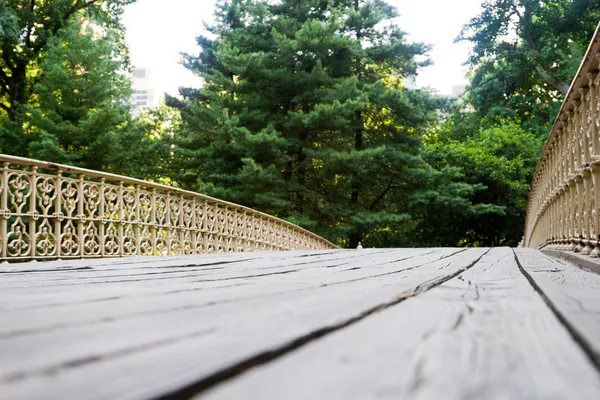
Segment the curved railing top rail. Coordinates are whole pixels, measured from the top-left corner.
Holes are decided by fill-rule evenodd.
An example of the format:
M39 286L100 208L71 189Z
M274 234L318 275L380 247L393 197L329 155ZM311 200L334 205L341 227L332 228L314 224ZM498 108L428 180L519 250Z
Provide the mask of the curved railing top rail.
M598 74L600 59L600 24L599 24L555 120L543 150L533 178L527 210L524 239L524 245L528 247L541 247L552 245L561 250L574 250L588 253L599 247L597 231L598 227L595 193L598 178L593 171L600 160L600 140L598 136L598 125L600 121L600 78Z
M560 121L564 120L568 111L573 109L573 101L582 97L582 93L578 89L583 88L587 89L591 80L589 74L598 74L598 63L600 59L597 58L600 50L600 23L596 29L585 55L575 76L572 81L567 94L564 99L558 114L555 119L548 138L542 152L536 171L535 176L541 173L539 166L549 153L549 148L558 134ZM595 63L595 67L591 66Z
M56 163L42 161L21 157L0 154L0 163L7 163L23 166L30 166L54 171L59 169L63 173L78 175L82 175L89 178L96 178L109 180L115 182L122 182L126 185L139 185L149 189L156 189L175 194L180 194L205 200L214 203L218 203L233 209L245 210L254 214L263 216L294 227L306 233L315 237L320 238L319 236L298 226L274 216L240 205L197 193L169 186L138 179L115 174L108 173Z
M326 239L284 220L246 207L193 192L138 179L60 164L0 154L0 260L8 260L97 257L139 255L193 254L222 251L285 250L300 249L333 249L338 248Z

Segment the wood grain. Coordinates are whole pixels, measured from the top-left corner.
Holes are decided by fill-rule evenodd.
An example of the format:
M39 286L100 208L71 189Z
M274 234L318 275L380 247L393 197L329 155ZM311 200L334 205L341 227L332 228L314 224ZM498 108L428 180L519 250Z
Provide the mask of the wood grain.
M572 328L590 351L596 362L600 364L600 275L595 273L583 270L562 260L549 257L535 250L522 248L514 250L522 267L534 282L560 315Z
M419 296L407 300L266 365L252 369L236 379L227 381L200 397L208 399L261 398L309 399L316 398L339 399L393 398L430 399L600 399L600 376L585 354L521 273L510 249L494 249L473 268L457 277Z
M343 328L348 323L404 298L416 295L464 270L485 253L486 249L475 249L467 252L454 249L437 249L406 259L402 250L395 250L387 263L373 262L372 268L361 266L360 257L355 257L355 267L342 272L324 267L325 273L315 273L320 268L306 269L306 276L290 279L288 288L296 285L298 280L309 287L276 295L259 297L194 309L172 310L151 315L143 314L82 324L71 324L46 332L18 335L0 340L0 369L4 382L0 390L13 398L35 398L43 395L58 398L80 398L80 393L86 393L86 398L142 398L170 392L231 369L258 356L278 351L321 332ZM267 284L277 288L284 283L281 276L270 278L255 288L263 290ZM111 304L112 311L117 313L121 305ZM68 314L56 315L58 321L65 319Z

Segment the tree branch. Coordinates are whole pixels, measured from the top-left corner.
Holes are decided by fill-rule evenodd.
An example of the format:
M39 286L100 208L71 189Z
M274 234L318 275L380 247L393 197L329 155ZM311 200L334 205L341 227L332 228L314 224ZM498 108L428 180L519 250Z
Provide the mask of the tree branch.
M386 188L377 198L370 206L369 209L370 210L372 211L375 207L385 196L393 187L393 177L392 179L389 183Z
M100 0L90 0L86 2L82 3L78 0L76 0L74 4L70 7L60 19L60 23L57 23L54 27L49 27L44 24L45 28L50 30L52 34L51 36L55 36L61 28L65 26L69 18L77 12L93 5ZM36 46L31 49L37 53L41 51L45 46L47 44L47 40L40 40Z
M76 0L72 7L65 13L61 19L63 24L64 25L71 16L77 12L93 5L99 1L100 0L90 0L86 2L80 4L80 0ZM53 29L53 34L56 34L58 30L62 26L58 26Z
M533 54L536 62L536 70L542 79L561 93L566 96L570 86L557 77L556 73L552 67L544 60L531 35L530 28L531 19L529 14L526 19L526 17L520 12L516 6L514 6L514 10L519 19L520 23L523 28L523 32L527 46Z

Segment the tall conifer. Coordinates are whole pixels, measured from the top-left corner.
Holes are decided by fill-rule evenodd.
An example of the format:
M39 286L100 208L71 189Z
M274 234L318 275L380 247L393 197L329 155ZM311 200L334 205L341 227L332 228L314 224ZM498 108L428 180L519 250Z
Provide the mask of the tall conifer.
M170 100L181 109L183 122L177 140L183 182L191 188L267 211L296 222L353 248L371 232L397 224L408 217L404 211L414 191L418 189L428 171L418 154L419 139L433 119L432 104L427 94L405 89L404 78L415 74L427 49L421 44L408 43L397 25L395 9L382 0L281 0L276 2L236 0L220 2L216 24L210 29L213 39L201 37L197 40L202 48L199 56L187 56L187 66L202 77L206 83L201 90L182 90L183 100Z

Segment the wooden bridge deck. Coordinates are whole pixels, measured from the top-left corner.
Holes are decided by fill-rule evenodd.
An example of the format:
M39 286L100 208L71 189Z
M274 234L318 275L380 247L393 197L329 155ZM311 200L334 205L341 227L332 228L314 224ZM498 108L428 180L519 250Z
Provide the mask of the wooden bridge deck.
M141 398L274 399L600 399L600 275L582 270L529 249L378 249L275 253L243 253L208 256L114 259L0 265L0 399L137 399Z

